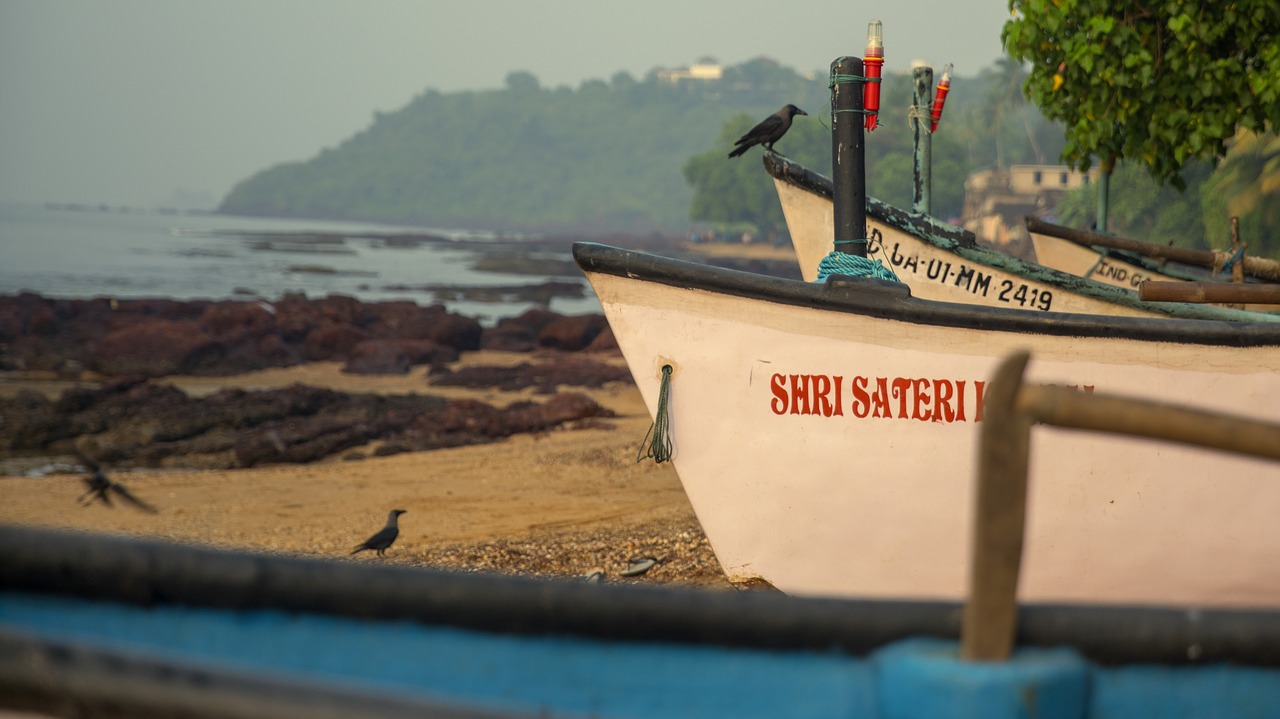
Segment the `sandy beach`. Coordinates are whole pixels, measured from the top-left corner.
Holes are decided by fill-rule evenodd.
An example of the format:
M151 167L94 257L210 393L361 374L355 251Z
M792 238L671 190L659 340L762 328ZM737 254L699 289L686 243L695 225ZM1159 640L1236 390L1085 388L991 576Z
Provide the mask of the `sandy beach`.
M617 414L607 422L612 428L566 429L535 435L518 435L494 444L366 458L348 461L341 457L305 465L276 465L226 471L143 471L115 473L111 476L160 509L154 516L127 506L77 505L83 489L79 474L0 478L0 523L128 535L227 548L476 571L493 571L541 576L580 577L602 568L608 581L681 584L712 588L731 588L714 557L672 467L635 459L651 421L637 389L629 380L582 392ZM531 393L430 387L421 367L399 376L360 376L340 372L340 363L330 361L227 377L171 377L164 379L191 394L209 393L223 387L268 388L300 383L342 390L396 394L416 393L481 399L497 406L535 397ZM380 527L391 509L405 509L399 538L383 560L368 551L350 557L351 550ZM516 364L530 359L525 353L467 352L455 366ZM11 393L23 387L57 395L68 384L10 375L0 380L0 392ZM640 578L619 576L633 556L652 556L660 562ZM625 364L616 354L607 361Z

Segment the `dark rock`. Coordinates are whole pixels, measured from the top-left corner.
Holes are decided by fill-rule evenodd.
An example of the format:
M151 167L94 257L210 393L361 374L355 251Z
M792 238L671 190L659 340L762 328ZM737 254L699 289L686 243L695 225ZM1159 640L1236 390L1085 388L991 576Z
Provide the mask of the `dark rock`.
M589 353L616 353L620 351L616 338L610 326L606 326L591 342L584 350Z
M546 325L538 335L536 342L538 346L568 351L578 351L587 347L596 336L608 326L602 314L561 317Z
M531 309L514 318L502 318L491 328L483 330L482 345L484 349L515 352L528 352L536 348L538 335L548 324L563 317L559 314L545 309Z
M347 361L341 370L347 373L369 375L394 374L407 374L412 364L409 352L404 349L398 340L366 340L355 345L347 355Z
M477 388L495 387L507 391L513 391L533 387L540 393L548 394L557 391L557 387L568 386L597 388L611 382L630 381L631 376L627 368L614 366L584 357L572 355L560 355L548 361L536 364L527 362L510 367L479 365L451 370L442 368L433 371L428 377L431 385Z
M433 323L425 338L440 344L450 346L460 351L470 351L480 349L481 345L482 327L477 320L460 315L450 313L442 316Z
M136 375L157 376L171 374L196 374L217 364L223 353L223 346L208 335L195 320L181 320L138 318L135 322L110 332L97 342L88 360L88 367L106 375Z
M351 349L368 338L368 333L352 325L323 320L320 324L307 333L302 354L307 361L318 361L340 359L346 356Z

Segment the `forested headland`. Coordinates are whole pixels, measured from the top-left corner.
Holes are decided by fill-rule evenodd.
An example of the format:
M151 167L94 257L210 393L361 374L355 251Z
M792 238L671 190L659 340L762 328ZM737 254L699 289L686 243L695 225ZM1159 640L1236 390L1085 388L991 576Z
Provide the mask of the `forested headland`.
M428 89L399 111L376 114L368 127L307 161L271 167L237 184L219 210L235 214L364 220L489 229L675 231L689 228L695 190L686 179L685 168L699 154L730 165L771 194L771 185L759 163L759 149L732 160L725 157L737 134L788 102L807 110L775 149L820 171L830 171L829 83L823 70L804 75L763 58L728 68L719 80L662 81L656 71L640 81L623 72L608 80L590 80L577 87L542 87L534 76L521 71L509 75L503 89L445 94ZM942 125L934 140L934 208L941 217L959 213L966 173L999 161L1037 161L1020 118L1010 139L997 141L994 121L977 94L982 85L962 75L955 80ZM882 127L867 138L868 192L891 202L910 203L912 138L906 117L911 98L911 76L889 74L884 83ZM1039 121L1042 160L1054 161L1053 127ZM781 223L776 200L766 195L773 223ZM743 204L744 198L725 197L718 201Z

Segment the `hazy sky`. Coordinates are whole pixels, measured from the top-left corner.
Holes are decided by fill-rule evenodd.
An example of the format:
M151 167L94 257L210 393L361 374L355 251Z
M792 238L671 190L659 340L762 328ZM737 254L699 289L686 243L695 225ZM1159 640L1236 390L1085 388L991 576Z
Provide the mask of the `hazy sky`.
M146 207L174 202L177 192L208 195L210 206L221 200L235 182L276 163L308 159L367 127L375 111L395 111L428 88L444 91L499 88L511 70L531 71L545 88L628 72L638 79L655 67L679 67L708 55L729 66L764 55L798 71L823 70L839 55L863 55L868 20L883 21L887 69L905 71L916 58L936 67L955 62L957 76L974 75L1003 55L999 35L1009 10L1006 0L963 3L952 0L918 0L876 4L806 0L734 0L730 2L567 0L474 0L0 0L0 201L109 203Z

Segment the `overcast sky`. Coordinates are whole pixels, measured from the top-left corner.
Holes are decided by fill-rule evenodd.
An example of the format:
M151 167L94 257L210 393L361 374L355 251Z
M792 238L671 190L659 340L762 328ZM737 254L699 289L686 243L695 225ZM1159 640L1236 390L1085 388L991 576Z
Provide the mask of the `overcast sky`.
M639 80L654 67L679 67L709 55L727 66L764 55L798 71L823 70L839 55L863 55L868 20L883 21L887 70L906 71L917 58L937 68L952 61L958 76L974 75L1001 57L1000 31L1008 13L1007 0L918 0L876 4L806 0L735 0L731 2L568 0L475 0L0 0L0 201L79 202L148 207L176 202L178 192L207 196L211 208L240 180L275 163L308 159L367 127L375 111L394 112L429 87L444 92L498 88L511 70L531 71L545 88L628 72Z

